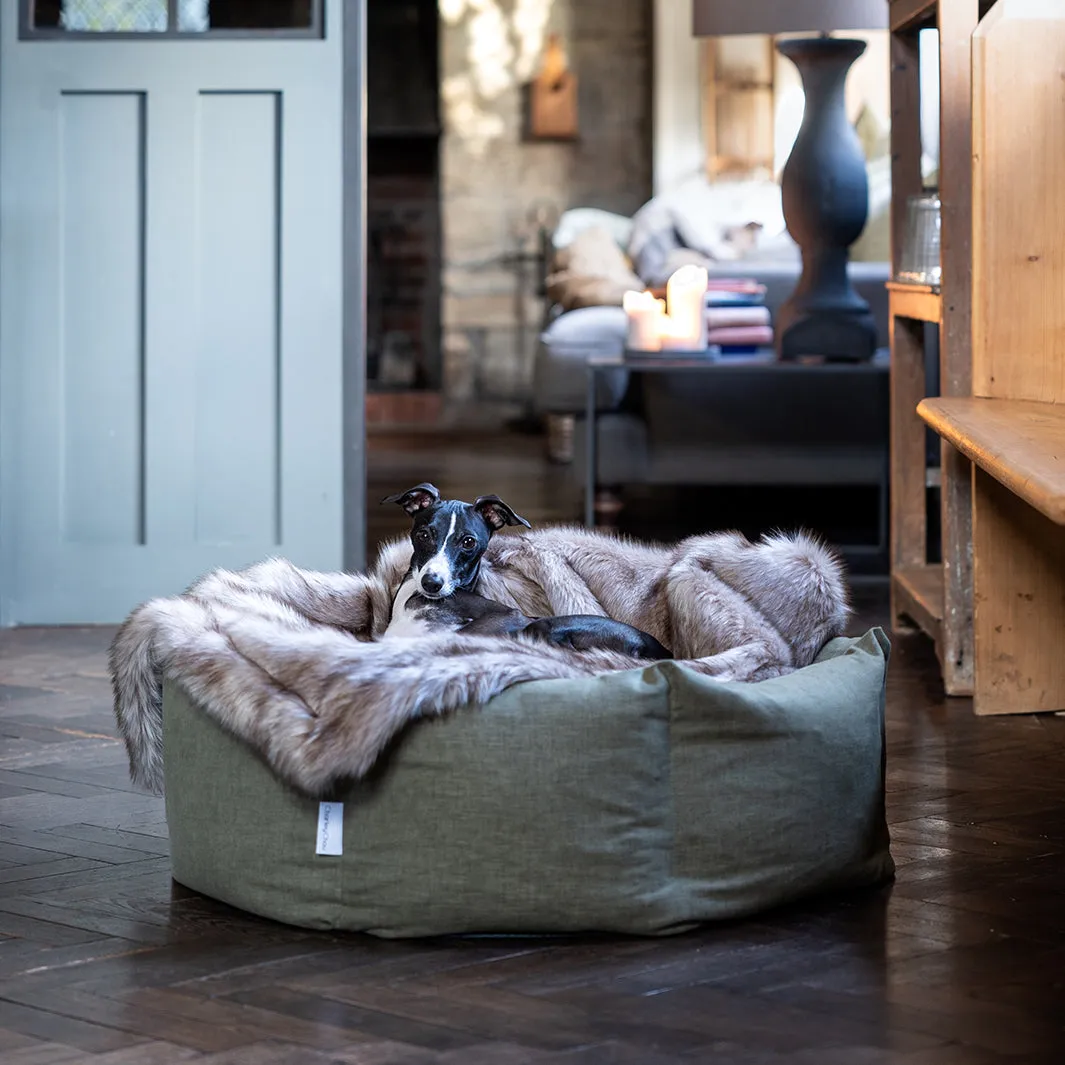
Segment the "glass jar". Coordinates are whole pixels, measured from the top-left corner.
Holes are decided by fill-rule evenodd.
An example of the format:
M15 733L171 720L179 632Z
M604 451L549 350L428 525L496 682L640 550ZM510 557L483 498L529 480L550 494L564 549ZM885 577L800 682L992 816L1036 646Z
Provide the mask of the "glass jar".
M904 283L928 285L938 287L941 282L941 202L937 191L929 191L908 197L905 233L895 280Z

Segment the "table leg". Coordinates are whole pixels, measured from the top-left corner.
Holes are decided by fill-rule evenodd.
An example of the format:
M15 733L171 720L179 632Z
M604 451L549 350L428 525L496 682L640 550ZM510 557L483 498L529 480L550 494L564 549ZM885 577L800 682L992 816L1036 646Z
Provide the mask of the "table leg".
M584 525L588 528L595 528L595 506L597 471L596 375L596 369L590 365L586 367L586 415L585 428L586 436L585 459L585 486Z

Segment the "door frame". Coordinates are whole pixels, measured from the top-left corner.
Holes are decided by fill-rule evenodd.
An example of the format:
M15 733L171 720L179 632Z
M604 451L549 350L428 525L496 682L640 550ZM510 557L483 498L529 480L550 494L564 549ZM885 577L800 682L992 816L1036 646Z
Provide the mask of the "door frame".
M366 178L366 0L334 0L344 3L342 49L342 275L341 279L342 435L342 564L346 570L362 570L366 564L366 439L365 434ZM12 506L15 463L19 462L12 440L13 426L4 420L5 403L0 403L0 626L10 624L6 616L4 586L12 579L15 565ZM0 378L11 383L18 372L10 352L0 351Z
M366 286L367 174L366 169L367 83L366 79L367 0L346 1L344 14L343 61L343 239L342 258L343 460L342 465L343 507L343 565L346 570L363 570L367 562L366 387Z

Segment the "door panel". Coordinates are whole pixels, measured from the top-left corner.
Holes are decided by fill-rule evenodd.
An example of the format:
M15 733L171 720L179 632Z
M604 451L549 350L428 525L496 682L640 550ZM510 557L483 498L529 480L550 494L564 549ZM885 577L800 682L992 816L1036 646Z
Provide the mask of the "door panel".
M241 566L275 554L313 568L339 567L342 555L341 457L342 4L327 3L324 39L18 39L15 4L2 5L0 49L0 618L5 624L115 622L146 597L174 594L209 568Z
M279 377L280 353L279 254L281 250L279 187L279 93L201 93L199 99L197 196L200 206L196 248L201 338L198 346L196 407L199 414L195 445L196 542L209 543L230 540L281 544L279 443L280 411ZM244 411L240 436L228 435L233 411ZM230 446L219 448L217 441L228 439ZM230 281L240 276L239 287Z
M58 421L63 440L60 461L61 535L66 543L86 545L123 544L131 546L144 544L143 437L143 358L144 354L143 231L144 95L140 93L62 93L59 98L59 249L59 282L54 307L60 323L59 352L62 395Z

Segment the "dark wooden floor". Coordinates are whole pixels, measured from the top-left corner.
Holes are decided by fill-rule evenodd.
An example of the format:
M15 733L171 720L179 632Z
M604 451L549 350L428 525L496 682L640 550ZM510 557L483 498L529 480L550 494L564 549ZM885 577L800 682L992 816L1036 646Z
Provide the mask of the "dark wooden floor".
M406 533L410 523L396 506L378 507L378 499L428 479L449 496L470 500L495 491L535 524L544 521L581 521L583 494L570 470L544 463L542 438L513 434L487 438L474 433L459 438L452 432L445 436L379 435L371 439L369 451L370 497L369 530L371 547L384 537ZM718 528L737 528L751 536L782 525L808 528L839 544L874 546L877 540L879 499L875 487L844 488L812 487L745 488L736 486L711 490L704 487L631 486L624 491L625 506L617 520L618 531L646 540L672 540ZM855 554L851 562L865 574L886 569L886 560Z
M888 889L828 899L670 939L478 939L407 943L304 932L246 916L174 885L169 878L163 805L128 785L124 752L114 737L104 661L110 630L64 629L0 632L0 1061L5 1065L65 1063L301 1063L505 1065L512 1062L653 1065L665 1062L959 1065L1061 1065L1065 1060L1065 721L1051 716L976 720L967 701L945 701L927 641L917 635L897 637L889 682L889 812L899 877ZM518 440L421 452L402 441L376 441L371 466L372 497L428 478L457 495L496 490L535 520L569 516L576 501L540 461L535 441ZM886 617L882 588L863 589L859 626ZM372 539L403 530L402 514L373 510Z

